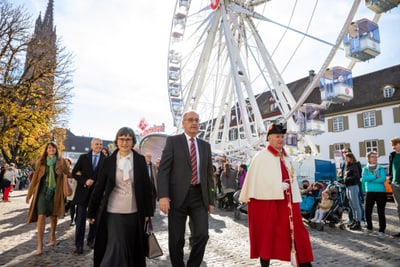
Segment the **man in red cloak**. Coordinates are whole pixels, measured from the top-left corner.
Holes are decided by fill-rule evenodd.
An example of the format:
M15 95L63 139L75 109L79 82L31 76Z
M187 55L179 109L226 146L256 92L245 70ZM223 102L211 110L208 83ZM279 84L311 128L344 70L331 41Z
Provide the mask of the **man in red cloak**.
M284 137L286 133L286 129L280 124L272 124L267 133L267 139L269 143L267 149L258 152L252 159L240 196L240 201L248 203L248 217L250 248L250 258L260 258L261 267L268 266L271 259L275 259L283 261L291 261L294 266L312 266L313 254L308 232L303 223L299 204L301 201L301 197L299 189L291 162L284 149Z

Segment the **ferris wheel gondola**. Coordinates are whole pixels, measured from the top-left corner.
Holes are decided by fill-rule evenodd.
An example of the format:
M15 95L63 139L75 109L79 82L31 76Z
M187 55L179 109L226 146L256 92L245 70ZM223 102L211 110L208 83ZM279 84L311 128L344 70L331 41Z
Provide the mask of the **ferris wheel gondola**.
M300 131L298 123L294 122L295 113L302 110L309 110L311 106L316 110L316 104L302 107L308 96L319 84L333 60L343 41L353 20L361 1L355 1L350 5L344 1L348 11L342 15L343 25L336 25L337 29L334 33L336 37L335 42L327 42L308 33L308 26L303 32L289 25L279 23L269 17L280 4L280 1L255 0L204 1L177 0L173 16L170 37L168 59L168 79L169 97L172 115L177 132L181 131L180 122L184 113L189 110L195 110L200 114L201 124L201 137L209 141L214 151L231 154L255 151L264 145L266 128L269 122L281 120L288 124L288 131L303 134L305 143L312 145L306 134L317 134L321 132L321 117L319 116L318 129L314 131ZM277 51L282 41L277 41L274 49L268 48L264 41L275 37L267 32L274 27L284 29L283 40L288 31L318 43L324 47L325 55L320 61L320 69L307 87L302 96L296 101L285 83L282 73L275 62L282 62ZM261 104L258 96L264 91L270 91L276 103L268 108L278 108L281 114L266 121L260 108ZM297 43L300 48L303 39ZM291 13L295 13L295 4ZM311 16L308 22L314 21ZM288 43L293 46L293 40ZM298 49L296 48L291 58Z

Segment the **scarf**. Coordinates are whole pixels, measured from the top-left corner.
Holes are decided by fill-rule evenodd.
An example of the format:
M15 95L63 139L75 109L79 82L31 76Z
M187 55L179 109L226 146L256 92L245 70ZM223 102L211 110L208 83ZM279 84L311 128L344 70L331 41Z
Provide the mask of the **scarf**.
M57 159L56 157L52 157L52 158L47 157L47 159L46 166L47 164L46 171L46 179L45 181L47 186L46 197L48 200L52 198L54 194L56 187L55 168L55 164Z
M368 170L373 173L374 173L377 167L377 164L369 164L368 162L367 167L368 165Z
M117 168L121 170L122 170L123 174L123 180L126 181L130 179L129 173L132 168L132 163L129 156L123 157L121 156L117 162Z

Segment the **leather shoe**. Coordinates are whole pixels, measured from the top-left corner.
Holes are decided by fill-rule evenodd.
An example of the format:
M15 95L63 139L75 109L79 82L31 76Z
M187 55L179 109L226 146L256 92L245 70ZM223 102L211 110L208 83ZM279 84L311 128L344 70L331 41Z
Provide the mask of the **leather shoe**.
M94 248L94 244L93 241L89 241L88 240L87 245L90 249L93 249Z
M77 247L73 252L74 255L79 255L83 254L83 248L79 248Z
M392 237L400 237L400 232L396 234L392 234Z

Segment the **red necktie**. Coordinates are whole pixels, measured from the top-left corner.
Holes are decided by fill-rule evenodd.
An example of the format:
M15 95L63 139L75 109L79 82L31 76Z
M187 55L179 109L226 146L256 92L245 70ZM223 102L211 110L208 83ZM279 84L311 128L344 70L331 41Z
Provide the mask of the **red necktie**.
M190 146L190 155L191 159L192 175L191 184L196 185L198 181L197 168L196 148L195 146L194 139L195 138L191 138L190 141L191 141Z

